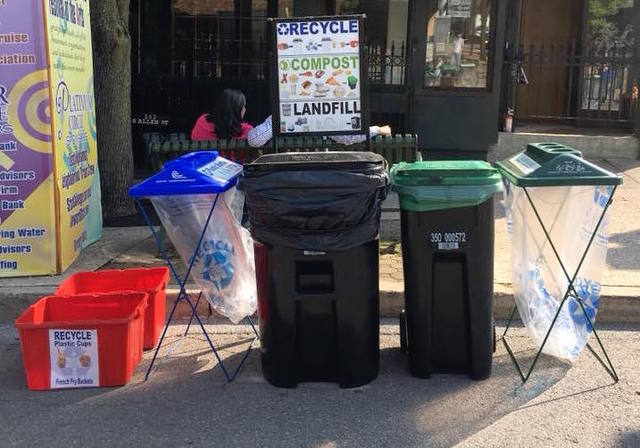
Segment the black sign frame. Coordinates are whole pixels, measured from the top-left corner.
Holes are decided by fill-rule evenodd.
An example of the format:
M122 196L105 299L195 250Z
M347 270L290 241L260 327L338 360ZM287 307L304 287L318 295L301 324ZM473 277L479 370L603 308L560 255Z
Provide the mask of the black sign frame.
M270 20L272 27L272 46L273 54L271 66L272 129L274 137L285 136L314 136L349 135L365 135L369 138L370 117L369 100L368 63L364 49L365 27L366 14L358 15L324 16L312 16L288 18L275 18ZM359 47L360 109L360 129L353 130L329 131L288 132L280 133L280 84L278 65L278 51L277 47L278 41L277 31L279 23L289 22L345 21L343 20L358 20Z

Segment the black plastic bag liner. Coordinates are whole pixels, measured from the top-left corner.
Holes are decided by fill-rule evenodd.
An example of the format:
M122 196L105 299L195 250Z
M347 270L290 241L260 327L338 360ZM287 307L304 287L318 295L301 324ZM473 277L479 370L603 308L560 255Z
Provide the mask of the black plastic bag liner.
M318 152L313 153L286 153L266 155L245 166L243 174L239 179L238 188L246 193L246 202L251 222L251 233L255 240L272 245L279 245L302 250L333 251L349 250L377 238L381 213L381 203L387 196L389 185L386 160L380 155L368 152Z

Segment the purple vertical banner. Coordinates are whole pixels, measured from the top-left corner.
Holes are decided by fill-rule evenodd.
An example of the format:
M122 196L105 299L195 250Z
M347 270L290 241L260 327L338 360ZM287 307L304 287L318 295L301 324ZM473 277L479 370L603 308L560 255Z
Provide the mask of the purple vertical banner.
M55 272L55 217L53 184L50 177L52 173L52 152L50 94L48 83L42 0L0 0L0 105L0 276L24 275Z

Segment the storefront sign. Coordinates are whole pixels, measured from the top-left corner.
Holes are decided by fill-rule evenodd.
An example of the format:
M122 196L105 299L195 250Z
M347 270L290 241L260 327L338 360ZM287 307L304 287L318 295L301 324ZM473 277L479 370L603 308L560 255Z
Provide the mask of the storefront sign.
M467 18L471 17L471 6L472 0L448 0L448 17L454 17Z
M348 134L364 133L368 126L368 115L365 111L366 89L363 85L364 73L361 42L362 30L362 17L336 17L332 18L283 19L275 21L276 65L274 72L277 83L277 97L274 106L274 128L278 134L293 134L310 133L329 134L333 133Z
M98 339L97 330L73 329L49 329L50 389L64 388L99 387L99 372Z
M93 97L91 38L89 22L89 2L85 0L5 0L0 2L0 64L2 72L0 79L0 277L24 275L53 274L67 268L85 246L99 238L102 228L95 128L95 111Z

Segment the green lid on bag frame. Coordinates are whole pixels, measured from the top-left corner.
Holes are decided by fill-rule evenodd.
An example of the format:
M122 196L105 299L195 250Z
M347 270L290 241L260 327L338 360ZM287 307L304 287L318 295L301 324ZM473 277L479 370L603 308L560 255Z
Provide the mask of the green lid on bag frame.
M557 143L549 142L528 144L525 150L511 157L496 163L496 167L507 180L516 186L525 187L539 187L593 185L620 185L623 178L584 159L580 151L568 146Z

